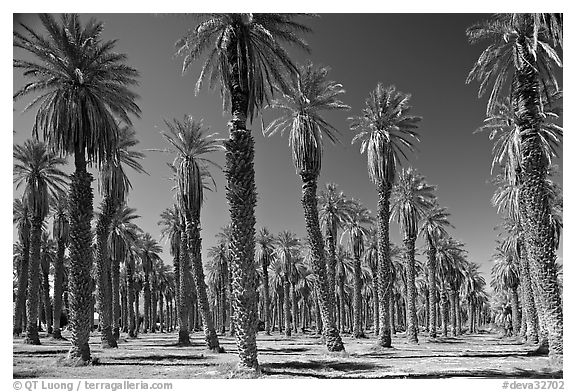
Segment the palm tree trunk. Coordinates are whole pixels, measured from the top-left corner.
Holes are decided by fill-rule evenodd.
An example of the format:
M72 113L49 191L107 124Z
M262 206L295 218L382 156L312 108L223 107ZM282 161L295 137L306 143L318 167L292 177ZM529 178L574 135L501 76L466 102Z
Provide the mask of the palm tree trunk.
M390 253L389 226L391 184L386 181L381 181L378 185L377 229L378 233L378 277L377 286L379 301L380 333L377 345L384 347L392 347L391 340L390 308L389 304L391 296L392 281L390 268L391 264Z
M327 289L327 293L329 300L328 304L330 313L334 321L336 317L335 309L336 289L336 252L337 230L337 226L333 224L326 228L326 243L328 246L327 271L327 278L328 282Z
M345 304L344 283L344 279L343 275L341 275L338 280L338 284L339 310L339 323L340 329L338 329L342 332L345 332Z
M456 336L457 334L457 314L456 316L457 308L457 301L458 293L456 289L452 288L450 291L451 320L452 330L452 336Z
M158 301L157 295L158 291L157 284L155 283L150 286L152 287L151 294L151 321L150 319L151 325L151 332L154 333L156 332L156 328L157 312L157 299ZM155 278L154 276L153 282L155 282Z
M15 309L13 334L19 336L22 332L23 320L25 316L25 312L29 271L30 249L30 224L27 219L22 229L22 251L23 253L20 265L20 273L18 279L18 288Z
M521 324L519 306L519 300L518 296L517 287L513 287L509 290L511 291L512 323L513 331L514 336L518 336L520 332Z
M40 343L38 332L38 321L39 315L38 308L39 304L40 276L40 259L41 239L42 225L43 219L35 215L32 220L31 226L30 243L30 256L27 291L27 297L26 306L28 311L27 320L27 328L26 343L29 344L39 345Z
M164 317L164 295L162 291L160 291L158 295L159 307L159 311L160 333L163 333L164 331L165 318Z
M456 298L456 320L457 324L456 335L458 336L462 335L462 318L461 320L462 314L461 307L461 303L459 295L457 295Z
M316 334L320 334L322 331L322 324L321 313L320 311L318 298L316 290L314 290L314 295L315 313L316 333Z
M522 306L525 323L526 323L526 344L538 344L538 318L534 300L534 295L530 278L530 272L527 258L526 257L524 244L522 239L521 244L521 251L519 257L522 298Z
M291 309L291 318L292 328L295 333L297 333L298 319L298 305L296 297L296 294L293 281L290 283Z
M232 119L229 124L230 137L224 143L226 150L226 165L225 173L227 180L227 191L226 195L229 205L232 230L230 242L230 268L232 276L232 302L234 310L233 316L240 363L239 367L258 369L256 340L257 320L256 273L254 262L255 244L255 214L256 196L254 174L254 141L249 130L245 126L247 106L247 98L246 91L242 91L240 83L236 82L231 82Z
M88 342L91 328L90 324L92 307L92 287L90 274L93 262L91 245L92 241L91 224L93 213L93 194L91 186L92 176L86 170L86 163L83 150L78 149L75 153L75 172L71 177L69 196L70 240L69 252L70 256L69 283L68 287L71 294L69 298L70 312L69 317L72 336L71 340L72 346L68 354L68 358L73 361L88 363L90 359L90 350Z
M129 337L134 338L136 335L136 318L134 306L135 299L134 276L134 270L135 268L133 255L130 255L127 261L127 280L128 302L128 320L129 324L128 333Z
M372 269L373 283L373 324L374 332L375 336L379 336L380 331L379 330L379 308L380 304L379 297L378 271L378 270L377 266ZM387 303L385 306L389 306Z
M270 336L270 314L269 316L270 311L269 296L270 296L269 291L269 282L268 269L269 261L267 257L265 261L264 259L262 264L263 272L263 283L262 281L264 293L263 309L263 313L265 325L265 334Z
M188 236L188 245L192 263L193 276L197 294L198 302L202 318L202 323L204 331L206 344L209 350L216 352L223 352L220 347L218 337L216 333L208 301L207 293L202 264L201 245L201 240L199 226L199 213L193 220L191 216L186 217L186 228Z
M396 334L396 327L395 320L398 316L396 310L395 312L396 305L396 301L395 296L391 288L389 298L389 316L390 316L389 320L390 330L391 334ZM396 318L395 316L396 313Z
M189 317L190 307L189 309L187 298L189 290L189 283L187 277L187 273L189 261L189 255L187 249L187 235L183 229L180 234L181 238L180 240L179 263L179 282L178 299L179 307L178 311L179 321L179 336L178 345L190 345L189 332Z
M430 338L436 338L437 334L436 304L436 249L433 245L429 245L428 252L427 269L427 273L429 293L428 299L429 305L429 321L428 325Z
M442 326L442 333L443 337L447 337L448 335L448 320L449 316L448 305L448 296L447 291L445 287L445 283L442 283L441 304ZM470 316L473 317L473 315Z
M151 301L150 282L150 278L149 273L146 269L144 272L144 283L143 287L144 299L144 322L143 333L147 333L150 327L150 305Z
M311 246L312 256L312 269L318 278L316 283L319 296L319 304L322 316L327 347L329 351L343 351L344 347L338 330L330 313L328 280L326 274L326 263L324 257L324 246L319 224L316 189L317 189L317 176L303 172L301 175L303 183L302 190L302 202L306 224L308 239Z
M537 287L537 293L542 297L543 314L547 328L551 356L563 355L563 315L562 300L556 276L555 262L556 258L553 230L551 226L551 210L545 181L547 174L547 163L540 141L540 128L542 120L540 105L539 84L535 59L529 54L525 54L526 59L521 69L517 71L517 76L514 90L517 101L517 124L521 138L522 170L519 196L520 202L520 214L530 269Z
M60 238L58 241L57 255L54 267L54 286L53 323L54 327L53 336L54 339L62 339L60 326L60 322L62 310L62 296L63 290L64 268L64 256L66 245L66 241Z
M416 305L415 268L415 236L411 235L404 239L404 244L407 251L407 264L406 269L407 291L407 328L407 338L410 343L418 343L417 330Z
M361 320L362 299L361 292L361 269L360 254L355 254L354 261L354 292L353 296L354 306L354 318L353 333L355 338L360 338L365 337L364 333L362 329Z
M50 297L49 272L50 268L50 264L49 259L41 261L42 279L42 291L44 308L47 333L52 335L53 329L52 325L53 317L52 307Z
M115 210L114 204L110 197L106 195L101 205L102 211L97 222L96 233L97 238L96 245L97 256L96 259L96 268L98 287L98 293L99 325L101 333L101 344L102 348L113 348L117 347L117 343L112 333L112 300L111 277L111 262L108 249L108 239L110 223Z
M292 328L291 327L290 301L290 285L288 280L285 276L283 285L284 295L284 302L283 306L284 312L284 322L285 326L284 331L286 337L290 337Z
M121 290L121 316L122 332L127 333L128 331L129 317L128 310L128 306L127 289L125 284Z
M120 293L120 260L113 258L111 261L111 285L112 307L112 318L111 323L112 327L112 331L114 339L119 339L120 333L119 322L121 318Z

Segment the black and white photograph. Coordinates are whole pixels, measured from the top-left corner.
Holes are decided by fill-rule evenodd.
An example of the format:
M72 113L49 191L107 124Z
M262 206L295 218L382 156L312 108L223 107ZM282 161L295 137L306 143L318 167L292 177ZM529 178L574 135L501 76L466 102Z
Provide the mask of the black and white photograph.
M4 200L5 210L12 203L12 304L12 340L4 355L12 361L12 391L65 391L210 388L219 379L373 380L369 388L401 387L420 378L419 388L453 390L449 380L460 379L459 391L486 380L486 390L526 389L571 390L564 382L563 147L563 101L564 13L535 13L518 3L512 12L387 12L384 5L376 12L279 12L245 13L198 13L191 1L184 12L149 12L61 13L13 12L12 69L12 130L5 130L5 156L12 136L12 200ZM338 388L338 384L317 381L282 388ZM38 4L37 10L72 11L76 8ZM539 10L563 11L558 5L541 3ZM238 3L234 10L262 9ZM199 385L189 379L211 379Z

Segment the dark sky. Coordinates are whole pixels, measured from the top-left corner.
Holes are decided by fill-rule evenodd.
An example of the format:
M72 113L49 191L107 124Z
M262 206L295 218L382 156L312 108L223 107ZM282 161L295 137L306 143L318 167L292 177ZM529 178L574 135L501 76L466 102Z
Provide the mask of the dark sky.
M289 50L298 62L308 60L332 67L330 78L342 83L347 92L342 100L353 108L349 113L332 113L325 117L341 131L341 145L326 144L319 190L328 182L336 182L348 196L359 199L372 211L376 210L376 192L368 177L365 156L360 154L358 145L349 145L352 137L346 117L360 113L367 95L378 83L393 84L401 91L412 94L413 113L423 117L419 131L422 138L417 152L405 166L412 165L424 175L429 183L438 185L438 202L449 209L454 227L449 233L466 244L470 260L479 263L488 280L491 255L494 249L498 216L489 203L494 188L486 182L490 178L491 144L486 134L471 134L483 121L486 100L477 98L477 84L466 85L464 80L483 47L468 45L465 28L487 16L479 14L323 14L320 18L307 21L315 33L305 36L313 52L309 56L295 50ZM128 54L129 64L141 71L141 83L137 90L143 118L133 120L142 149L166 147L159 133L164 120L191 114L224 138L227 134L228 113L223 114L219 93L205 89L196 97L193 90L201 63L194 64L185 76L181 76L181 58L174 58L174 44L195 22L190 15L101 14L92 16L105 22L104 38L118 40L116 50ZM263 138L259 118L252 127L256 145L255 169L258 200L256 211L257 227L266 226L274 233L288 229L305 236L304 219L300 202L301 182L292 165L287 137ZM168 163L173 157L157 152L147 152L143 165L150 175L131 175L134 188L129 197L129 205L136 208L141 216L137 224L159 239L158 219L161 211L173 203ZM203 251L215 244L214 236L228 220L228 211L224 193L225 181L222 174L214 170L218 191L207 195L202 214ZM32 113L20 114L28 99L14 104L14 143L21 143L31 135ZM25 82L20 73L14 72L14 90ZM36 16L24 16L25 22L39 29ZM391 225L392 239L399 244L398 226ZM214 160L223 165L223 152L214 156ZM272 121L272 113L264 112L264 123ZM164 261L172 261L165 246ZM96 195L95 208L101 198Z

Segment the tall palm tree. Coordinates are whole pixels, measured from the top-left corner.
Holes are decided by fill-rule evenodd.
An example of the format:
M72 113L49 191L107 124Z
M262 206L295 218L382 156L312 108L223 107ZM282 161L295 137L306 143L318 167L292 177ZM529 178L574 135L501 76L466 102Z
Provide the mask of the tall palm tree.
M117 347L116 339L114 332L118 333L119 301L119 278L120 260L124 255L126 251L124 247L116 247L117 253L111 255L108 246L111 221L115 213L125 201L132 185L125 171L127 165L140 174L145 172L139 161L144 157L143 153L132 150L138 142L135 136L135 131L128 126L118 127L119 132L109 153L100 168L99 189L103 197L101 204L101 212L98 216L96 227L96 245L97 255L96 260L98 288L98 305L100 313L99 323L101 332L101 339L103 348Z
M415 302L416 298L415 287L415 243L418 232L419 221L425 216L427 209L431 208L433 204L435 187L425 183L423 176L411 168L403 169L394 188L392 212L391 218L396 220L404 237L403 241L406 253L407 303L408 307L407 328L407 336L409 341L416 343L418 340L417 336L416 313Z
M550 344L550 356L563 355L563 317L562 302L554 267L556 258L554 246L554 233L549 219L551 208L549 200L546 196L546 169L550 162L542 140L544 115L543 102L558 89L553 67L562 67L562 62L554 47L562 47L562 14L499 14L485 22L474 25L466 31L471 44L489 40L489 46L485 49L468 76L467 81L477 80L481 83L479 96L492 87L486 114L492 113L497 100L510 91L516 116L515 122L520 136L521 167L520 174L520 219L524 230L528 258L536 283L536 295L541 298Z
M345 288L350 280L350 278L353 274L354 262L347 249L343 246L339 244L336 250L336 260L335 277L338 295L338 316L340 331L345 331L346 323L345 309L346 297L346 292Z
M219 327L222 334L226 333L226 324L228 304L228 280L227 257L225 244L220 240L217 245L208 249L208 264L206 265L207 275L207 280L214 288L218 307L217 311L220 315L220 319L221 323ZM214 320L217 325L219 320Z
M256 198L253 163L254 159L254 141L246 125L247 118L251 121L273 94L272 86L276 84L287 90L287 75L296 75L297 69L280 43L293 44L308 51L308 45L299 37L299 33L311 31L306 26L296 21L294 14L210 14L204 18L180 40L176 44L177 54L184 55L183 72L204 52L209 51L196 85L196 93L200 90L204 79L209 78L211 88L219 81L225 109L230 109L232 117L229 126L230 138L225 142L226 156L227 199L229 204L232 228L231 253L233 257L231 261L233 300L235 308L234 317L239 327L236 336L241 366L257 370L258 366L255 336L257 327L256 275L254 261L255 218L254 213Z
M13 153L14 165L13 173L16 190L23 188L23 200L30 212L30 258L27 291L27 331L26 342L30 344L40 344L37 321L38 317L38 301L41 248L42 225L49 211L49 199L58 192L62 192L68 176L59 168L66 163L65 159L57 157L55 153L48 149L45 144L36 140L28 140L22 145L15 145Z
M54 279L53 312L53 327L54 325L53 336L54 339L62 339L61 332L61 324L60 322L62 310L63 288L64 278L64 263L65 251L68 245L69 239L69 231L68 200L65 192L56 195L50 201L50 207L52 212L53 222L53 226L52 230L53 236L57 243L57 254L54 265Z
M187 238L186 247L192 262L194 280L200 306L207 348L216 352L222 352L215 329L208 302L201 257L200 218L200 213L204 197L204 189L208 187L204 180L213 180L207 169L208 165L220 167L205 156L221 149L219 142L214 138L214 134L207 134L201 122L195 121L192 116L186 116L182 122L174 118L172 123L165 121L168 132L161 133L171 146L171 151L176 154L172 165L175 169L177 196L180 207L185 219L185 227Z
M14 315L13 334L18 337L22 332L22 327L23 321L26 315L25 309L26 305L26 295L28 282L30 250L30 212L27 201L23 198L13 200L13 223L17 226L19 241L21 245L21 257L18 272L18 282L16 300Z
M327 268L328 290L328 297L332 299L329 301L331 309L331 313L334 315L335 294L334 296L335 284L336 247L338 235L338 229L344 227L345 223L348 219L350 204L343 192L338 192L336 183L328 183L318 196L319 218L321 226L324 228L326 243L328 247Z
M361 116L350 117L350 127L352 131L358 132L351 142L361 141L361 153L367 152L368 171L371 181L376 185L378 194L377 222L378 226L378 287L380 306L380 335L378 344L383 347L391 347L391 342L389 308L391 280L390 275L390 243L389 238L390 198L401 156L407 159L405 150L414 151L414 141L419 141L418 135L415 131L421 118L411 115L410 96L399 91L393 86L385 87L380 82L367 99Z
M70 324L72 332L72 346L69 353L70 360L87 363L90 359L89 339L91 303L90 290L90 271L92 263L90 223L93 215L91 176L86 169L88 161L98 164L104 161L118 132L114 116L131 125L129 114L139 115L140 110L135 102L137 95L128 88L137 84L138 71L126 65L126 55L113 52L115 41L102 41L103 23L92 20L83 26L78 15L63 14L59 24L51 15L43 14L39 16L43 27L48 33L48 38L44 38L28 26L22 25L26 32L22 34L14 31L14 46L31 54L37 61L14 59L14 67L21 69L32 81L14 94L14 100L30 94L36 95L26 109L37 108L33 131L35 135L41 132L49 145L63 154L74 154L75 172L71 178L69 193L70 225L71 238L69 251L71 260L69 286L73 294L70 298Z
M353 290L354 314L353 333L355 338L365 337L362 327L361 316L362 311L361 280L361 259L364 253L364 238L368 233L368 226L374 222L371 212L356 200L352 200L349 219L342 234L342 237L347 236L349 241L349 248L353 256Z
M256 255L262 268L263 276L263 282L262 282L264 294L263 303L264 314L263 314L265 326L265 331L266 335L270 335L269 295L269 277L268 268L274 253L274 237L266 227L262 227L256 237Z
M428 296L428 305L430 310L428 324L429 334L430 338L436 338L437 323L436 316L436 289L437 285L436 280L436 245L441 238L448 236L445 227L451 226L448 217L450 216L445 207L440 207L435 199L435 201L431 208L427 209L422 220L422 225L418 234L424 238L427 246L428 259L427 260L427 275L429 295Z
M327 79L329 67L315 67L311 62L299 67L299 76L293 79L288 90L283 93L282 98L276 99L270 104L270 108L282 110L281 116L270 123L264 132L270 135L288 130L293 163L302 180L302 201L309 243L311 243L313 272L318 276L318 290L327 346L329 351L343 351L344 347L338 331L335 327L329 305L330 301L323 240L319 222L317 202L317 179L321 171L322 153L322 136L336 143L337 130L322 117L324 111L345 110L350 108L339 99L345 91L341 84Z

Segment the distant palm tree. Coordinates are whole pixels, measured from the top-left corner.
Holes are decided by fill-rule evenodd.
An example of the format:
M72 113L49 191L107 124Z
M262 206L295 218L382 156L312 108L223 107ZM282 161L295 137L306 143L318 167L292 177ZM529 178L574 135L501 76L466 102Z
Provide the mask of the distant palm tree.
M14 336L19 336L22 332L22 325L26 314L25 310L26 306L26 296L29 272L30 246L30 228L31 222L30 211L27 202L23 198L19 199L15 199L13 203L13 223L17 226L19 240L21 247L21 255L18 272L18 281L14 317L13 332Z
M53 336L54 339L62 339L61 332L61 322L60 322L62 310L63 288L65 271L64 265L65 251L68 245L69 239L69 230L68 201L66 193L64 192L56 195L50 200L50 204L53 220L53 229L52 227L53 236L57 243L57 254L54 265L54 279L53 312L53 327L54 325Z
M390 244L389 237L390 197L393 185L395 181L397 169L400 165L400 156L407 158L405 150L414 151L414 141L419 141L418 135L415 131L421 118L411 115L410 96L399 91L393 86L385 87L379 82L377 88L368 96L362 115L349 118L351 130L358 132L351 142L361 141L361 153L367 152L368 171L370 179L377 186L378 198L377 220L378 224L378 276L377 280L380 305L380 336L378 344L383 347L391 347L391 335L389 309L390 294L389 290L392 282L390 275Z
M256 253L259 263L262 267L263 277L264 301L263 305L264 313L265 333L270 336L270 326L269 303L269 279L268 268L274 253L274 244L275 238L268 230L266 227L262 227L256 237Z
M163 251L155 239L153 239L149 233L144 233L140 238L138 242L138 251L142 264L142 268L144 275L144 283L143 287L144 293L144 326L143 333L147 333L151 327L153 320L151 320L151 276L154 271L153 267L160 258L159 254Z
M404 237L404 245L406 253L407 304L408 308L407 313L407 336L409 341L416 343L418 340L417 336L416 313L415 302L416 298L415 287L415 272L414 268L415 258L415 243L418 232L419 221L425 216L426 212L433 204L435 187L426 184L423 176L411 168L403 169L394 188L392 212L391 217L397 221Z
M175 169L175 173L178 203L185 220L185 228L187 237L186 250L189 254L192 262L193 275L200 306L207 348L216 352L222 352L215 329L208 302L201 257L200 218L200 213L204 197L204 189L208 187L204 180L213 180L207 169L208 165L219 167L205 155L221 150L218 140L214 139L214 134L207 134L201 122L195 121L192 116L186 116L182 122L174 119L172 123L165 122L168 131L162 133L165 139L171 146L171 151L176 154L172 165Z
M498 292L505 292L509 291L511 298L512 321L513 333L515 336L519 334L521 325L520 324L518 289L520 285L520 276L518 260L515 260L514 254L503 249L502 244L499 243L492 258L494 262L491 269L492 278L490 285Z
M46 323L47 333L52 335L53 331L52 321L53 323L53 314L52 303L50 297L50 286L49 282L50 268L51 264L55 264L56 254L56 242L52 239L47 231L43 231L41 238L40 263L41 271L41 288L42 302L44 306L44 312Z
M362 327L362 322L361 318L362 308L361 283L361 259L364 253L364 238L368 233L368 226L373 224L374 220L369 210L356 200L352 200L351 205L349 218L341 237L347 236L349 241L349 248L353 256L353 292L354 312L353 333L355 338L365 337Z
M353 276L354 261L345 247L339 244L336 250L336 260L335 277L338 295L338 310L339 330L343 332L346 330L346 314L345 309L346 299L345 288L350 280L350 276Z
M327 347L329 351L343 351L344 347L338 331L335 327L329 305L330 301L323 240L319 222L317 202L317 179L321 171L322 153L322 138L326 137L333 142L337 141L336 136L338 131L321 116L327 111L350 109L339 98L345 91L341 84L327 79L329 67L315 67L311 62L299 67L299 76L293 79L287 91L284 91L282 98L276 99L270 104L271 109L281 109L282 115L270 123L264 132L270 135L289 130L289 144L291 148L293 163L302 180L302 202L309 242L311 246L313 271L318 277L318 290Z
M333 183L328 183L318 196L319 218L321 226L324 228L326 243L328 247L327 267L328 289L329 305L331 313L334 314L335 297L334 293L335 287L335 267L336 247L338 236L338 229L343 227L348 218L350 206L349 201L343 192L337 192L337 185Z
M376 226L370 226L365 236L365 240L363 259L366 266L370 269L372 276L372 283L373 287L372 291L373 305L373 330L375 335L379 337L379 305L378 280L378 234Z
M58 192L62 192L68 177L59 167L66 163L65 159L57 157L55 153L49 150L45 144L35 140L28 140L22 145L15 145L13 153L14 165L13 171L16 190L23 189L23 201L30 212L30 259L27 290L27 328L26 343L31 344L40 344L38 333L38 297L40 277L41 239L43 221L49 213L49 199Z
M227 197L230 209L231 223L233 228L231 246L233 250L231 264L233 295L236 309L234 317L239 324L237 341L241 366L258 370L256 343L255 337L257 326L256 274L254 265L255 209L256 199L253 162L254 158L254 141L246 127L246 120L254 117L273 94L272 86L276 84L286 90L288 76L297 74L297 69L280 43L293 44L308 51L308 46L297 34L311 30L295 20L295 14L211 14L203 18L195 29L189 30L188 34L176 43L177 54L184 55L183 72L205 51L209 51L196 85L196 93L200 89L204 79L209 78L211 88L219 81L225 109L230 109L232 118L229 124L230 139L225 142L226 158Z
M91 176L85 169L88 162L99 164L105 159L118 132L115 116L127 124L131 124L129 114L140 115L140 110L135 101L137 97L128 87L137 84L138 72L125 64L126 56L113 52L115 41L102 41L103 24L92 19L83 27L78 15L62 14L60 24L50 15L41 13L40 18L43 27L49 34L47 39L25 25L26 35L14 31L14 46L31 54L38 62L14 58L14 67L24 69L24 75L34 80L14 94L14 100L31 94L37 94L26 109L37 108L33 131L35 135L41 132L49 145L62 153L74 154L75 172L72 177L69 193L70 225L70 270L69 289L73 294L70 298L70 325L72 332L72 345L68 358L73 362L89 363L90 357L89 340L91 308L90 272L92 263L90 223L93 215Z
M428 297L430 313L428 322L429 336L432 338L436 338L437 327L436 312L435 313L436 305L436 245L441 238L449 236L444 227L452 226L448 220L449 214L444 207L440 207L435 200L431 208L427 209L423 218L423 222L419 233L426 241L428 257L427 261L428 287L429 293Z
M124 203L117 208L111 220L109 234L107 241L107 246L111 251L115 258L124 260L126 266L128 321L128 331L129 337L135 337L135 330L137 321L134 310L135 292L134 286L136 249L139 243L139 237L142 231L133 221L140 217L134 208L129 207Z
M545 117L543 113L543 102L558 90L554 67L562 67L562 62L555 48L563 45L562 31L563 21L562 14L497 14L487 21L468 28L467 34L471 43L490 42L468 75L467 82L474 80L481 82L479 95L483 95L491 86L491 93L488 101L487 114L493 113L497 101L504 95L511 93L520 139L521 164L520 177L520 218L524 230L528 258L531 268L531 273L535 276L537 296L542 298L543 313L549 336L551 356L563 355L563 318L562 301L555 273L555 261L554 236L550 221L551 208L549 200L546 196L546 169L549 164L545 146L542 142L542 134L546 132L542 125Z
M295 267L295 261L300 244L299 240L294 233L285 230L281 232L276 236L274 241L276 258L281 264L283 291L284 289L284 309L285 335L290 338L294 320L292 319L290 293L291 287L296 283L293 281L294 273L292 272Z

